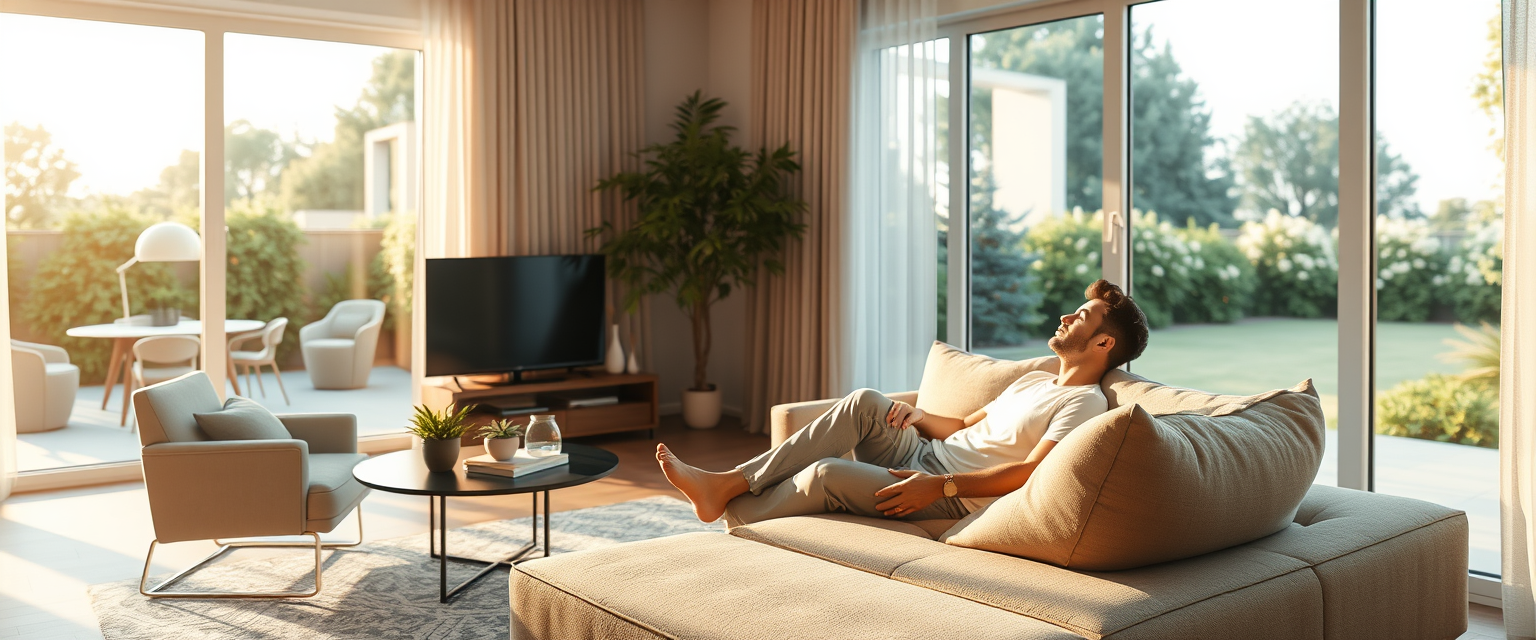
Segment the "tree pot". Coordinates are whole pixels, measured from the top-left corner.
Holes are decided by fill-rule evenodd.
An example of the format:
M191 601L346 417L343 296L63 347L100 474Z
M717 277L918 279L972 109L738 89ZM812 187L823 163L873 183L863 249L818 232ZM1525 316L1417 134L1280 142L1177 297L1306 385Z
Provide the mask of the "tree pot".
M508 461L514 459L516 452L521 448L521 437L516 436L507 438L485 438L484 444L487 454L497 461Z
M702 391L686 389L682 393L682 405L684 421L687 426L697 429L704 429L716 427L719 423L721 415L721 393L719 387L712 384L709 390Z
M430 472L452 472L457 463L461 446L461 440L456 438L437 440L423 440L422 454L424 462Z

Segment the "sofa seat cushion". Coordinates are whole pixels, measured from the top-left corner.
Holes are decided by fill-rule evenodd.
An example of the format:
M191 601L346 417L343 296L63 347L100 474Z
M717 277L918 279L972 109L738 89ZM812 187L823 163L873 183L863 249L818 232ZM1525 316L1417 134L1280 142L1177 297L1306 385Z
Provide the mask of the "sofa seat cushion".
M367 489L352 476L352 468L369 457L365 454L357 453L309 454L309 483L307 497L307 517L310 522L337 520L346 515L367 494Z
M1302 638L1321 637L1321 593L1307 561L1247 545L1182 561L1117 572L1079 572L1007 555L956 547L927 539L920 528L906 523L839 514L784 518L733 528L731 534L1009 611L1065 628L1087 638L1142 637L1131 631L1161 628L1190 607L1217 604L1223 596L1251 589L1270 593L1242 610L1247 618L1269 607L1278 615L1290 613L1271 630L1250 637ZM1303 613L1315 609L1316 620Z
M815 638L859 639L863 638L1072 639L1081 637L1056 626L947 594L830 563L805 555L719 533L692 533L536 559L514 565L510 579L512 637L523 639L587 638L593 637L722 639Z
M346 352L355 348L355 341L352 339L330 338L324 338L310 340L302 344L302 348L306 351L311 352Z

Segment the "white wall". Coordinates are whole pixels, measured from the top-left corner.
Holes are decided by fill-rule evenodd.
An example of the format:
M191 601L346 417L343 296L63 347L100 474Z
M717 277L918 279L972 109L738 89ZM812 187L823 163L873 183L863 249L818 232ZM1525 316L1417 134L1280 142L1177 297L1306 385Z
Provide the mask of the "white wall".
M697 89L729 103L720 122L739 128L735 141L746 147L744 133L749 120L750 82L751 0L645 0L646 143L668 141L676 104ZM652 366L661 377L660 393L663 413L679 412L680 391L691 384L693 361L690 317L676 307L670 296L658 296L651 301L652 316L651 345ZM738 291L712 309L713 342L708 378L721 388L725 412L737 416L745 405L745 296Z

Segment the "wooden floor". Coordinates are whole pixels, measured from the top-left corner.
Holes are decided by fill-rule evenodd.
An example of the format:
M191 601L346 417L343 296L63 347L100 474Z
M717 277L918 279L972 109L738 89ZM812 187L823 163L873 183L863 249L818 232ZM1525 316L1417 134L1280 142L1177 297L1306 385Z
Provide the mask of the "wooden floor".
M50 492L17 494L0 505L0 639L102 638L85 589L88 585L138 577L153 532L143 484L131 483ZM688 430L677 417L666 417L654 441L639 433L582 438L580 442L606 448L621 457L619 467L605 480L551 493L551 509L558 512L658 495L682 496L665 481L654 460L655 443L665 442L684 459L709 469L726 469L770 447L767 436L746 434L732 418L713 430ZM366 541L427 533L427 498L374 492L364 501ZM529 516L530 500L525 496L450 499L450 528L485 521ZM161 546L155 557L156 573L173 571L197 561L215 548L208 542L188 542ZM248 549L229 554L226 559L240 560L286 551ZM339 535L351 535L356 524L349 519L336 529Z
M0 640L70 638L101 639L86 591L88 585L138 577L152 532L143 484L133 483L61 491L15 495L0 505ZM673 417L666 418L654 441L631 433L582 439L583 443L604 447L619 455L621 463L612 476L598 482L553 493L551 509L561 511L613 503L655 495L679 495L658 471L653 459L655 442L663 440L685 460L708 469L726 469L768 448L768 437L746 434L730 419L715 430L691 431ZM426 498L373 492L365 501L367 541L426 533ZM527 515L531 512L526 496L453 499L450 503L450 527ZM200 559L213 549L211 543L180 543L161 547L156 554L156 572L172 571ZM1492 640L1505 638L1500 610L1472 604L1469 629L1462 639ZM242 550L226 558L237 560L283 552L268 550ZM339 534L353 531L350 520L337 529Z

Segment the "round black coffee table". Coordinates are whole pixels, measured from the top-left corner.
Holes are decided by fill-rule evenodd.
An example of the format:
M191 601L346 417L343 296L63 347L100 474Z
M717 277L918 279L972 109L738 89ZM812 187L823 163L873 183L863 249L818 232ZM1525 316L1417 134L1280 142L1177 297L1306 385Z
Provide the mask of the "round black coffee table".
M461 462L452 472L433 473L427 470L420 451L412 450L395 452L373 457L356 465L352 472L357 481L370 488L386 492L429 496L429 555L440 562L440 602L446 603L455 595L494 569L526 559L539 549L539 493L543 493L543 556L549 556L549 493L553 490L585 484L606 477L617 467L617 455L600 448L566 442L561 450L569 456L569 464L514 478L467 474ZM506 559L489 563L474 576L450 589L447 585L447 564L449 560L474 563L485 561L449 555L447 551L447 497L506 495L532 493L533 507L533 528L531 540Z

